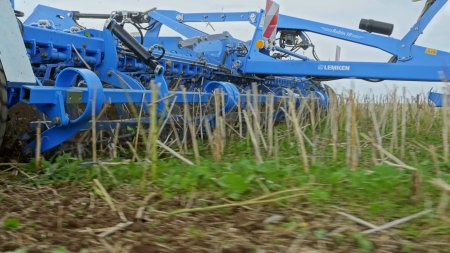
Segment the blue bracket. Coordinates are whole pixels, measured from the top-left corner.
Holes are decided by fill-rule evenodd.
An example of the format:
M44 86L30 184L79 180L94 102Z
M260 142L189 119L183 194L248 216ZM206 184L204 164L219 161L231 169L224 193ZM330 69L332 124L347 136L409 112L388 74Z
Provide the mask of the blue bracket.
M113 36L112 32L105 28L103 32L104 44L104 58L101 65L97 69L100 79L104 82L112 85L117 88L127 89L131 88L132 89L143 90L145 89L139 82L127 75L122 73L117 70L119 63L116 43L116 40Z
M167 99L169 95L169 89L166 81L164 77L165 68L161 67L162 69L156 74L155 79L156 86L158 90L158 100L160 100L157 105L157 112L162 114L166 112Z
M41 134L41 149L43 153L59 145L73 136L82 129L86 128L93 115L98 115L102 109L104 104L104 96L102 83L95 73L89 70L85 69L68 68L61 71L56 80L55 87L62 88L68 88L76 86L77 77L81 77L85 81L88 92L88 100L84 111L77 119L70 119L66 111L66 102L68 98L67 92L57 91L52 103L49 104L37 105L38 109L47 115L53 121L55 125ZM28 98L26 90L22 90L25 92L21 92L21 101L26 103ZM36 141L34 141L26 147L28 150L32 150L36 148Z
M428 97L429 101L433 103L436 107L444 107L445 98L446 100L447 98L447 106L450 106L450 95L446 95L441 93L435 92L434 92L431 90Z

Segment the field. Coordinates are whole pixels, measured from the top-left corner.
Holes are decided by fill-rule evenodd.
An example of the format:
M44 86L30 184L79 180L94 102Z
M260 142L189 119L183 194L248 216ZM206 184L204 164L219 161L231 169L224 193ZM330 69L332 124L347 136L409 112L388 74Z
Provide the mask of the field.
M222 115L221 95L217 94L214 102L207 108L186 105L183 109L169 106L169 113L182 109L185 121L158 119L154 116L136 128L118 127L109 131L93 128L77 139L89 140L73 144L72 152L59 151L56 155L36 156L28 163L1 163L0 182L0 252L222 252L226 253L251 252L259 253L284 252L450 252L450 164L449 159L450 109L434 108L422 96L407 100L396 94L384 97L357 97L352 93L344 97L331 96L330 109L316 108L315 103L303 103L297 107L294 98L279 104L269 102L266 106L254 102L230 115ZM148 117L138 106L132 110L138 118ZM213 111L214 118L208 121L202 116ZM156 105L150 105L150 115L155 115Z

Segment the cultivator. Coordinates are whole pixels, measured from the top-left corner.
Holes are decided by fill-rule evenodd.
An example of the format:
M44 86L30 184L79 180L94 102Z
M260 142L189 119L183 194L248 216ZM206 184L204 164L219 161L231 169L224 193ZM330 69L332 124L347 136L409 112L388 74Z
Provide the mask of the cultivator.
M297 101L296 105L309 101L322 107L328 107L328 93L322 81L346 78L357 78L371 81L398 80L441 81L441 74L450 63L450 53L414 45L417 39L433 18L448 0L428 0L425 8L418 21L403 39L390 38L394 25L372 20L362 20L358 31L282 15L279 14L279 5L271 0L267 1L265 10L253 12L183 13L172 11L152 9L147 11L117 11L110 14L91 14L40 6L22 23L15 18L22 13L14 10L14 1L0 0L0 33L4 36L0 42L0 53L2 68L0 72L1 87L0 136L4 134L7 118L7 109L19 103L35 106L48 120L47 127L40 137L41 152L51 150L87 128L102 112L106 105L113 105L115 118L126 124L138 123L138 118L120 105L140 105L156 104L158 116L165 117L171 103L208 104L218 90L223 94L222 114L232 112L239 106L244 109L252 100L263 104L272 99L275 103L289 98ZM323 61L318 58L308 32L315 33L380 49L391 54L392 58L387 63L330 61ZM247 22L254 26L253 38L249 41L242 41L227 33L209 34L188 25L200 22L206 23L223 22ZM106 22L103 30L89 29L78 24L80 19L102 19ZM165 37L160 34L162 27L167 27L179 33L180 37ZM297 52L301 49L313 51L311 58ZM134 27L140 32L133 35L126 31L126 26ZM32 140L27 147L31 149L36 146ZM185 114L181 113L173 116L182 118ZM143 106L143 110L148 113L148 106Z

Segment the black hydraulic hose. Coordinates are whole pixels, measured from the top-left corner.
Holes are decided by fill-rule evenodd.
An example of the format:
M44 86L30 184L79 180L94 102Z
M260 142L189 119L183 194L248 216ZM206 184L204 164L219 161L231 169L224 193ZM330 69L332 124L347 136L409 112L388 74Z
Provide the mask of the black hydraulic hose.
M142 46L144 43L144 37L143 33L141 29L137 24L133 23L131 23L138 31L140 35L140 41Z
M151 53L132 36L126 31L123 27L113 20L111 20L107 26L107 28L130 50L141 60L154 69L156 69L158 65L154 60L154 58Z
M151 47L149 51L152 55L155 61L159 61L160 60L165 56L166 52L165 48L163 46L159 45L155 45ZM162 52L160 56L158 57L154 57L153 55L153 51L156 49L160 49Z

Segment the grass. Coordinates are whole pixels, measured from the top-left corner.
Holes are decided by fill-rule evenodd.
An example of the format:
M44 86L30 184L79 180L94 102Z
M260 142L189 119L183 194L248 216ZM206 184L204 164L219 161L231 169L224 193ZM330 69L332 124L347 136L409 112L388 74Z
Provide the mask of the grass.
M16 218L7 218L3 223L3 228L6 230L15 230L20 228L21 224L20 220Z
M410 184L412 175L409 171L402 170L386 165L380 165L364 170L352 171L343 163L329 163L312 166L308 174L298 168L298 164L291 162L296 159L295 153L283 152L279 154L287 158L278 165L276 161L267 161L259 165L251 158L252 154L245 148L239 151L239 156L231 155L225 158L228 162L216 163L210 160L203 159L201 163L188 169L181 161L171 159L159 164L159 168L162 172L158 179L153 181L153 185L159 189L165 198L171 198L180 194L186 195L205 192L213 199L228 198L234 200L241 200L260 194L265 191L279 191L292 188L303 187L308 190L308 201L315 205L321 205L323 209L329 209L346 203L353 210L355 205L360 209L354 211L363 212L365 217L374 218L382 216L387 219L400 218L409 214L422 210L424 206L423 201L438 202L438 191L428 182L435 177L434 171L430 169L431 161L427 160L422 161L418 164L414 164L421 172L424 183L421 190L421 198L413 202ZM142 175L147 168L144 163L134 163L109 167L108 172L96 166L81 166L79 161L65 156L57 158L56 163L44 164L44 170L37 178L33 179L33 184L44 185L61 185L68 184L89 186L94 179L99 178L107 188L111 190L124 184L139 186ZM443 178L450 183L450 174L444 174ZM29 169L23 169L28 173L32 173L34 166L30 165ZM443 171L450 169L442 164L439 168Z
M112 151L120 158L110 159L106 157L112 150L98 150L98 163L93 164L65 154L57 156L52 159L39 161L41 170L37 171L33 161L19 169L29 177L14 178L7 184L58 187L62 186L77 189L92 189L94 179L100 180L108 192L122 191L125 185L129 191L145 197L150 189L160 195L160 202L177 200L186 203L194 199L190 208L205 208L220 204L225 207L209 211L224 219L237 211L235 207L226 207L231 203L241 203L271 193L300 188L305 194L294 199L285 199L265 205L294 213L303 211L329 215L341 210L379 225L431 208L435 211L440 201L440 190L430 183L433 179L439 178L450 184L450 165L446 160L442 133L448 133L448 123L444 121L443 113L449 110L432 108L422 101L403 101L388 97L361 103L362 99L340 97L335 99L327 113L307 105L293 110L292 106L284 112L289 114L284 124L272 125L265 115L271 110L256 104L246 110L242 119L238 121L219 116L216 120L216 128L195 142L190 140L197 130L192 126L179 137L168 124L170 138L161 140L186 159L196 161L195 165L187 165L183 160L175 158L163 149L157 149L159 156L152 155L152 161L135 159L148 156L145 151L131 154L124 148ZM331 241L338 247L349 243L363 252L372 252L379 247L374 238L357 232L343 233L326 230L326 224L309 229L307 221L300 221L292 215L280 224L265 226L269 230L294 230L301 233L311 234L319 249ZM413 252L418 243L450 234L450 226L439 219L436 211L428 215L399 226L395 231L395 236L400 236L401 252ZM185 235L199 242L209 234L194 225L187 228ZM149 209L169 213L184 208L178 204L161 207L156 206ZM152 124L152 136L155 136L157 124ZM146 144L142 143L137 150L146 150ZM156 141L152 139L152 148L156 151ZM159 238L171 237L160 233ZM151 167L151 178L147 175ZM249 207L243 204L241 208Z

